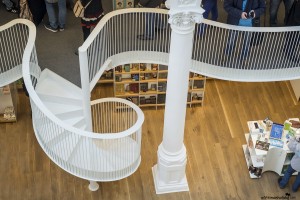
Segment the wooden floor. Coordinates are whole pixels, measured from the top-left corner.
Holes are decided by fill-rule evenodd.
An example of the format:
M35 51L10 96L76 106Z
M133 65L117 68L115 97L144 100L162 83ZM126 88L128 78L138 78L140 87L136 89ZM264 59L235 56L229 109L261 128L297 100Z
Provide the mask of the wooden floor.
M166 200L194 200L207 199L211 200L226 199L238 199L242 200L253 199L260 199L265 196L274 197L282 197L289 191L294 199L300 199L300 192L296 193L291 192L290 186L283 190L277 186L278 175L272 172L265 172L261 179L250 179L246 165L241 145L245 143L244 133L247 132L247 120L263 119L268 116L275 122L281 122L290 117L300 117L300 105L295 105L293 97L289 91L290 85L285 82L259 83L245 83L214 80L208 80L206 87L204 106L187 108L185 135L184 142L186 146L188 159L186 171L190 192L156 195L152 175L151 168L157 161L157 147L162 142L163 119L164 110L144 109L145 121L143 128L142 149L142 161L138 170L131 176L120 181L100 183L100 190L91 193L87 188L88 182L67 173L50 161L38 144L32 128L29 102L26 96L20 91L20 101L18 123L0 123L0 200L59 200L63 199L70 200L84 199L121 200L149 200L153 199ZM92 98L99 96L103 97L112 95L112 91L107 91L108 85L101 90L97 87Z

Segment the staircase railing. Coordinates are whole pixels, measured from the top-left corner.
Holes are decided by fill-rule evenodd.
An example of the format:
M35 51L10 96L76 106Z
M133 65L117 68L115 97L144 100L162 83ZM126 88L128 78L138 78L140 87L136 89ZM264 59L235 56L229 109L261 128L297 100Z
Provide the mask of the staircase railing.
M116 130L119 131L95 133L81 130L71 126L63 122L47 109L35 91L35 88L39 81L41 73L38 63L35 45L36 29L34 24L30 21L18 19L13 26L25 26L28 32L28 40L24 52L22 62L22 69L24 81L29 94L32 111L32 118L34 131L38 141L44 151L51 159L54 162L66 171L78 177L92 181L110 181L120 179L130 175L136 170L140 163L140 153L142 124L144 120L144 116L140 109L134 104L125 100L113 99L103 99L93 102L93 106L99 113L95 116L102 117L114 116L117 120L117 127L123 127L123 129ZM98 110L103 107L96 105L104 105L105 110ZM61 143L62 139L65 142Z
M195 28L194 46L193 50L191 71L196 72L211 77L228 80L256 82L259 81L267 81L290 80L300 78L300 57L299 55L300 27L246 27L236 26L215 22L208 20L203 20L203 24L197 24ZM142 62L168 64L169 51L171 31L168 21L168 17L167 10L160 9L138 8L124 9L111 12L104 16L90 36L78 50L82 52L87 52L87 63L82 68L87 71L91 91L97 82L100 76L105 69L126 63L134 63ZM139 40L137 36L144 33L149 13L155 13L155 23L148 24L149 29L154 31L155 40ZM229 47L231 43L231 51Z
M25 47L27 43L29 31L26 25L22 24L23 20L14 20L0 27L0 87L1 87L19 79L22 77L22 58Z

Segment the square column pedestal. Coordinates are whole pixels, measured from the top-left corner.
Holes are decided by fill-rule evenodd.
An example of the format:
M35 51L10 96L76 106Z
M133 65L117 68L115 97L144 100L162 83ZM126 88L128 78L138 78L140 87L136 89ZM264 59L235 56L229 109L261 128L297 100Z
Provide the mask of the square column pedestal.
M189 191L188 183L186 178L185 171L187 159L186 161L185 147L184 151L179 154L181 155L166 155L163 151L160 144L160 146L158 152L158 164L152 167L152 170L154 182L155 186L156 194L160 194L178 192Z

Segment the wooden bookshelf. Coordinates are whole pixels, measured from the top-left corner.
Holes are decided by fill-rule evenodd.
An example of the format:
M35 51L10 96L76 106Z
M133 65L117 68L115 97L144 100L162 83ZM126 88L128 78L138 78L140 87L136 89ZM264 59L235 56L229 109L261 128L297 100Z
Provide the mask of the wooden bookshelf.
M113 75L113 70L111 69L112 70L108 70L104 72L98 81L98 83L112 83L114 82Z
M16 122L17 118L17 110L18 98L17 87L16 83L14 83L1 87L0 88L0 103L1 101L0 108L0 123L7 122Z
M113 69L113 76L112 80L114 88L114 96L117 97L126 99L131 100L136 104L141 107L156 107L165 105L167 82L168 70L168 66L164 65L144 63L134 63L130 64L126 64L118 66ZM187 101L187 105L191 106L194 105L203 105L204 92L205 90L206 77L192 72L189 75L189 84ZM102 76L107 77L107 75L105 74Z

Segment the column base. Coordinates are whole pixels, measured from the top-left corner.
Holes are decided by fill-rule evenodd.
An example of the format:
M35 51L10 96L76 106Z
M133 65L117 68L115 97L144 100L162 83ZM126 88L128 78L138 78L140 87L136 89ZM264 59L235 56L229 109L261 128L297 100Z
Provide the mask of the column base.
M99 184L98 183L94 181L90 181L90 183L88 187L90 191L97 191L99 188Z
M172 183L167 184L161 181L157 175L157 166L156 164L153 168L152 166L152 172L155 186L156 194L160 194L169 193L178 192L189 191L188 183L185 175L184 177L180 182Z

